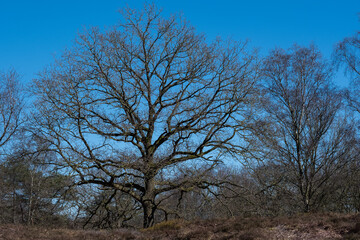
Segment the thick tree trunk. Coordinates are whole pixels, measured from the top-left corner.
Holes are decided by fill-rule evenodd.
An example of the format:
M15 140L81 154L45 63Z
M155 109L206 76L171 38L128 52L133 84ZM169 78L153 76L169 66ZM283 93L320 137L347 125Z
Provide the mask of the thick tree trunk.
M143 223L143 227L146 228L151 227L154 223L154 219L155 205L150 202L144 202L143 205L144 216Z
M145 193L142 200L143 214L143 227L146 228L151 227L154 223L154 214L156 209L155 200L155 182L154 177L150 177L145 179Z

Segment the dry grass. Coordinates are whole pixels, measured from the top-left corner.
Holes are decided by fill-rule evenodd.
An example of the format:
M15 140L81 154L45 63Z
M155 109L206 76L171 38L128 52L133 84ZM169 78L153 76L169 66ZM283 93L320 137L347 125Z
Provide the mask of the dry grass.
M32 227L17 225L4 225L0 227L0 239L3 240L68 240L106 240L125 239L123 240L132 239L144 239L138 231L134 231L125 229L114 230L110 231L100 230L82 230L60 229L48 229L44 228Z
M261 218L257 217L245 218L218 219L203 221L201 220L189 222L182 220L173 220L157 224L149 229L137 231L138 230L123 229L111 230L107 231L103 230L81 230L59 229L48 229L44 228L15 225L4 225L0 226L0 239L18 240L29 239L69 240L82 239L86 240L113 239L125 240L130 239L138 240L165 239L173 240L208 239L246 239L250 240L263 239L360 239L360 214L355 215L333 214L304 214L292 217Z

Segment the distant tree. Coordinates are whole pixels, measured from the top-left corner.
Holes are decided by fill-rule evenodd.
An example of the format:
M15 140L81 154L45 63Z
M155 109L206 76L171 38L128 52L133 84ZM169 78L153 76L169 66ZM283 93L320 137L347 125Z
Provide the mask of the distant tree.
M19 129L22 123L23 98L22 93L22 89L21 85L19 81L19 76L14 70L10 70L6 72L0 72L0 187L1 193L4 193L7 188L6 181L2 169L3 171L2 165L7 158L9 154L5 148L6 144L12 140ZM4 209L2 204L5 196L1 194L0 203L0 208ZM5 210L3 215L0 216L1 218L5 218Z
M251 144L258 145L259 151L250 157L259 159L264 166L273 163L279 166L284 174L281 182L286 181L285 187L294 193L294 201L298 202L304 212L317 211L326 198L330 196L328 191L331 187L337 173L342 170L353 157L354 132L351 124L349 124L345 116L341 116L341 95L331 84L332 69L322 58L318 50L313 46L308 48L295 46L287 51L280 49L273 50L265 60L263 69L264 83L262 104L264 111L259 114L259 120L254 124L253 131L255 138Z
M63 196L68 185L71 185L71 178L68 177L58 172L52 167L46 164L47 158L53 157L52 154L47 154L39 149L35 149L30 138L23 138L23 142L13 145L12 151L8 154L4 160L0 165L0 221L3 223L19 223L33 225L58 225L67 223L67 216L60 214L64 209L64 200Z
M83 227L89 226L92 228L115 228L134 227L138 227L142 225L140 213L141 206L132 198L128 195L120 192L116 189L98 189L98 191L89 191L84 200L81 211L83 212L82 222Z
M338 66L345 66L345 71L351 78L352 82L348 92L348 99L352 108L356 111L360 113L360 96L359 92L360 88L360 33L356 33L354 36L345 38L344 40L337 44L334 54L334 58Z
M11 137L15 134L22 122L21 114L23 107L23 96L21 90L21 86L19 80L19 76L15 70L10 70L6 72L0 72L0 151L3 146L9 141Z
M164 219L169 220L175 218L180 218L189 220L200 219L208 219L231 216L234 216L227 203L228 198L232 198L236 194L238 194L239 182L230 177L234 174L232 174L223 166L219 166L218 168L208 172L207 175L202 177L208 182L221 182L222 184L216 186L215 183L211 188L198 186L186 186L171 192L166 192L167 198L161 206L165 214ZM180 174L179 179L184 178Z
M160 204L176 190L189 189L194 186L204 189L222 184L218 181L210 182L203 177L220 163L222 154L226 151L240 152L236 132L241 131L245 123L238 121L250 100L257 74L256 54L247 52L245 43L223 42L219 40L209 44L203 35L198 35L182 18L172 17L165 19L160 16L160 12L152 6L147 6L143 12L129 10L124 14L125 22L103 33L94 27L81 35L72 49L65 52L57 62L43 72L34 83L34 91L36 98L37 116L33 124L38 126L33 132L51 143L52 150L56 152L62 161L57 163L67 167L79 177L78 184L96 184L128 195L141 205L143 212L143 227L150 227L154 222L155 211L162 209Z
M346 38L338 44L335 49L334 56L335 61L339 67L344 67L346 75L351 79L350 85L346 92L347 99L350 107L356 113L360 113L360 31L352 36ZM351 164L346 175L342 177L341 183L344 188L344 191L340 192L340 197L343 206L350 211L359 211L360 207L360 196L359 192L360 174L360 160L358 157L356 161ZM359 155L360 147L358 138L357 144L353 145ZM359 119L357 115L355 123L359 127ZM359 138L359 133L357 130L357 137Z

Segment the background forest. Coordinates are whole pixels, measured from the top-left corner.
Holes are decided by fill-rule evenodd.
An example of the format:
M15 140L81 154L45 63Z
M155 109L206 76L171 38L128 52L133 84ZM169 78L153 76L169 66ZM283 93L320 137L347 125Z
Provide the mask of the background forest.
M289 216L301 213L335 212L340 213L356 213L360 211L360 143L359 139L360 35L355 33L337 44L331 59L325 59L316 45L304 46L295 45L288 49L275 48L263 57L246 42L217 39L213 41L200 34L180 15L164 17L155 5L146 5L143 10L126 9L123 13L123 21L105 30L93 27L81 32L72 46L47 67L28 85L22 86L18 72L12 68L0 75L0 223L92 228L149 227L162 221L181 218L187 220L258 216ZM343 90L335 85L333 80L338 71L345 70L352 86Z

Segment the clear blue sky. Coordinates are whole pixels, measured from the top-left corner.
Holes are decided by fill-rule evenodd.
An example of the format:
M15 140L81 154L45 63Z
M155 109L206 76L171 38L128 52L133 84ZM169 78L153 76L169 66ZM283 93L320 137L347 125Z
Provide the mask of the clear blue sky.
M261 48L262 55L274 47L288 48L293 44L308 45L313 42L317 45L326 57L330 56L334 45L345 37L350 36L360 29L359 13L360 9L360 0L246 0L184 0L180 1L162 0L155 0L156 5L162 8L165 14L181 12L199 32L205 33L211 40L217 36L239 40L249 39L252 46ZM118 22L120 18L118 11L128 5L133 8L141 8L145 1L141 0L22 0L0 0L0 70L5 70L12 66L22 75L25 82L29 81L48 64L52 62L54 55L59 55L64 48L71 47L73 41L79 31L87 26L110 26Z

